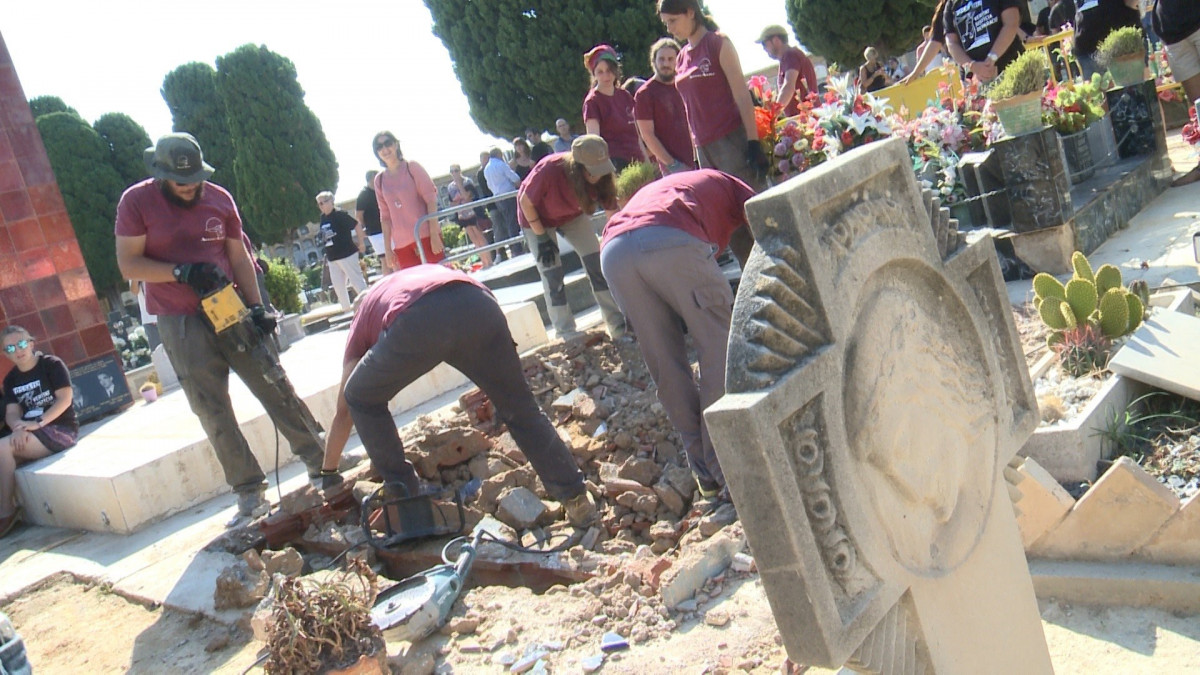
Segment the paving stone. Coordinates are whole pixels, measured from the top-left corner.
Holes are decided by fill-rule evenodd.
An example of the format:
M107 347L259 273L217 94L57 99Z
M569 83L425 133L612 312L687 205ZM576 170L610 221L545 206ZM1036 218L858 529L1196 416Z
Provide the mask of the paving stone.
M680 603L693 597L704 585L708 579L719 574L728 567L734 555L741 550L745 542L744 536L739 533L735 534L726 530L698 543L683 548L679 556L668 570L662 574L660 594L665 605L671 609L677 608Z
M1017 523L1020 531L1024 548L1028 551L1035 542L1047 532L1059 524L1074 505L1075 501L1055 479L1033 459L1027 458L1017 470L1024 479L1016 486L1023 496L1018 503Z
M1159 483L1128 457L1120 457L1082 497L1059 525L1036 542L1029 554L1033 557L1059 559L1114 561L1125 557L1146 543L1179 508L1179 499L1170 489Z
M1200 492L1188 499L1176 513L1137 551L1136 555L1154 562L1172 565L1200 566Z
M1111 371L1194 400L1200 400L1200 358L1197 354L1197 347L1200 343L1200 317L1160 309L1155 311L1113 356L1108 365Z
M511 490L500 498L496 513L496 518L517 530L523 530L531 528L546 510L546 506L534 493L523 487L518 487Z

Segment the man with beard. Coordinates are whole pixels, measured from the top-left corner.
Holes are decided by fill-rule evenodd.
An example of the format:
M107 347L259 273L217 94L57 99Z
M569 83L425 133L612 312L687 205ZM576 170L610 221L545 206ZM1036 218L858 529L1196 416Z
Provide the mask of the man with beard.
M229 395L229 370L233 370L253 393L296 454L304 460L311 478L332 485L339 479L336 471L322 472L323 446L318 423L297 395L264 336L274 333L276 320L264 310L251 258L242 240L242 223L231 195L220 186L205 181L215 170L203 161L201 147L189 133L166 134L143 155L151 178L128 187L118 203L115 228L117 262L126 279L144 281L148 310L157 315L161 339L193 412L197 415L225 473L225 479L238 495L238 512L230 526L267 513L265 476L238 427ZM200 309L200 298L225 286L231 278L251 315L241 323L218 333Z
M799 113L799 104L811 93L817 93L817 80L813 63L801 49L789 45L787 32L782 26L772 25L764 29L758 41L771 58L778 61L777 88L778 94L777 101L784 106L782 116L793 116Z
M679 52L678 44L670 38L663 38L651 46L650 57L655 76L641 87L634 96L634 115L637 128L646 147L656 160L663 175L695 169L694 150L688 128L682 99L674 84L676 58Z

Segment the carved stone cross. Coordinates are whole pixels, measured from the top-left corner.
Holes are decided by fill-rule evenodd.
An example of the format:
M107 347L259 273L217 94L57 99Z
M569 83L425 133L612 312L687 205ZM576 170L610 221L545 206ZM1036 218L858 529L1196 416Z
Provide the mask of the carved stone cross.
M1052 668L1003 470L1036 425L1036 403L992 244L987 238L965 247L945 209L918 187L903 140L897 139L862 147L751 200L745 208L757 241L737 294L730 337L726 395L705 412L709 428L790 658L801 663L876 673L1050 673Z

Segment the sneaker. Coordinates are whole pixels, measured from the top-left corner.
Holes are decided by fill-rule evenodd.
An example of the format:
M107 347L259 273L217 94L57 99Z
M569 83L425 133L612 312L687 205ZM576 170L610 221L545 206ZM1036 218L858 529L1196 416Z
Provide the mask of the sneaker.
M596 523L600 517L596 506L589 493L585 490L578 495L564 502L564 508L568 521L577 528L586 528Z
M227 527L234 527L243 523L247 523L264 516L269 512L270 504L265 497L264 490L238 493L238 510L234 517L227 522Z

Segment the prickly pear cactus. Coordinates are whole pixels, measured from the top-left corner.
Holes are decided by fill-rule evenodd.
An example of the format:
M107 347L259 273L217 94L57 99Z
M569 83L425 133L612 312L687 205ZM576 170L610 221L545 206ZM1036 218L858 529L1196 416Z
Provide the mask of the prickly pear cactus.
M1095 277L1092 268L1085 255L1079 251L1075 251L1072 256L1072 265L1076 279L1083 279L1090 282L1095 283Z
M1095 284L1098 295L1101 296L1109 290L1122 287L1122 277L1119 269L1113 265L1105 264L1098 269L1095 274Z
M1100 298L1099 305L1099 324L1102 334L1110 339L1125 335L1129 326L1129 306L1126 300L1128 293L1120 289L1111 289Z

